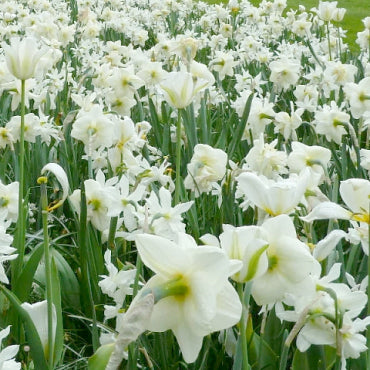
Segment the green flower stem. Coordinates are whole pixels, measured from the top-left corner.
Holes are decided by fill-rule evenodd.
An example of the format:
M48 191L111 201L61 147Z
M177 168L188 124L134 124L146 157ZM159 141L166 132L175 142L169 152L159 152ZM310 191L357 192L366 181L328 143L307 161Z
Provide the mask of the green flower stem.
M18 256L16 264L16 268L14 272L14 277L17 278L21 272L23 265L24 256L25 252L25 242L24 238L25 234L25 223L23 206L24 188L24 168L25 146L24 142L25 120L25 80L21 80L21 124L20 131L19 154L19 188L18 211L17 236L17 240Z
M181 111L179 108L178 113L178 117L176 131L176 171L175 190L174 203L175 205L179 203L179 198L181 182L181 127Z
M282 351L280 359L279 370L285 370L287 367L287 362L290 345L287 342L288 333L287 328L284 332L283 337L283 342Z
M330 44L330 37L329 22L326 23L327 34L328 46L329 56L329 60L332 61L331 45Z
M47 177L40 177L38 180L41 186L41 196L42 218L43 229L44 247L45 270L46 280L46 295L47 303L48 325L48 365L49 369L53 369L54 346L53 329L53 316L52 287L51 262L50 247L49 247L48 224L48 210L47 187L46 188L47 181Z
M248 282L245 285L239 282L237 287L239 296L242 303L242 316L240 322L240 335L242 354L242 363L241 370L249 370L248 354L247 331L247 327L249 312L249 302L251 291L252 286L252 282Z

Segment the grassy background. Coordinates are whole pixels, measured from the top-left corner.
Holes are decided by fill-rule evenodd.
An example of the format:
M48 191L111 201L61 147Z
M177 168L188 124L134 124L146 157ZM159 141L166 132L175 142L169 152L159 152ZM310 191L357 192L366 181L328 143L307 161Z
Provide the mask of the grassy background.
M352 49L359 49L355 41L357 36L357 32L364 30L364 26L361 20L367 16L370 16L370 0L338 0L338 7L343 7L347 9L347 11L341 24L343 29L347 30L347 38L345 41L350 45ZM297 7L301 4L305 6L307 10L311 9L313 7L318 7L319 1L317 0L287 0L287 8L299 9ZM227 0L204 0L210 3L227 3ZM262 1L260 0L250 0L251 4L257 5Z

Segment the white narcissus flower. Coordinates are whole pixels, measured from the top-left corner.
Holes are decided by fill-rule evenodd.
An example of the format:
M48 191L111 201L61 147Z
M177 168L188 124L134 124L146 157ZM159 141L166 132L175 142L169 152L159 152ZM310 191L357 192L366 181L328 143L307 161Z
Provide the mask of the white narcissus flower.
M4 268L3 263L7 261L13 260L17 258L18 254L11 254L17 250L10 246L13 241L13 237L5 232L9 226L11 221L4 221L6 211L2 210L0 214L0 282L8 285L9 281Z
M46 300L32 304L25 302L21 304L22 308L27 311L34 324L40 339L44 352L46 359L48 356L48 318L47 301ZM55 342L56 329L57 321L56 310L54 304L52 306L52 319L53 327L52 325L53 338L53 342Z
M246 201L253 205L263 210L270 216L276 216L282 214L288 214L294 211L294 210L302 200L309 182L309 178L310 174L309 170L303 170L299 176L292 175L289 179L269 180L263 176L259 176L254 173L243 173L236 178L237 182L237 189L240 194L245 197Z
M73 125L71 133L72 137L83 142L84 143L87 154L91 155L91 152L101 146L110 147L113 143L115 134L114 133L114 125L109 115L104 113L101 106L97 104L93 105L89 111L82 110L78 113L77 118Z
M331 2L325 1L321 1L320 0L319 5L317 12L318 15L321 20L328 22L332 20L333 16L337 9L337 1L329 1Z
M354 118L359 118L366 112L370 110L370 77L367 77L363 79L357 84L353 83L354 82L348 83L344 86L344 91L347 98L349 100L351 112Z
M301 66L297 63L295 61L291 61L286 59L281 59L271 62L269 65L270 71L271 69L270 81L274 83L280 89L288 89L291 85L295 85L299 78L299 74Z
M268 259L266 251L268 247L268 242L263 239L263 234L260 227L256 226L249 226L235 227L231 225L223 225L223 232L220 236L220 246L226 253L231 260L240 260L243 264L243 268L231 277L234 280L238 282L244 282L249 281L262 275L267 271L268 265Z
M119 216L120 209L115 206L115 202L120 199L119 191L114 186L119 178L112 178L105 181L105 177L102 171L98 170L96 177L96 180L92 179L89 179L84 182L86 195L87 209L87 217L95 228L101 231L108 229L111 217ZM80 209L81 191L78 189L71 194L69 198L77 213L80 213Z
M11 345L1 349L0 356L0 369L5 370L16 370L21 369L21 363L15 361L14 357L15 357L18 352L19 348L19 345ZM10 332L10 326L8 326L8 327L0 331L0 345L4 338L8 336Z
M252 294L257 304L262 305L273 304L283 300L286 294L298 294L304 291L314 290L315 288L311 278L312 275L319 275L321 269L319 264L312 256L309 251L307 246L297 238L296 231L292 221L287 215L280 215L264 222L261 226L263 234L262 238L266 240L268 247L266 251L268 260L268 267L266 272L253 280Z
M162 332L171 329L174 333L186 362L190 363L195 361L202 346L203 337L215 331L228 328L234 325L240 320L242 307L238 295L228 280L229 276L234 274L241 267L241 263L236 266L230 263L227 256L220 248L212 246L197 246L193 238L186 234L179 234L176 243L161 237L147 234L141 234L136 237L136 245L143 263L155 273L142 289L143 292L151 290L157 294L164 294L164 298L160 299L155 305L149 322L148 329L155 332Z
M191 104L194 97L194 87L193 78L192 74L182 71L177 72L171 72L167 74L164 80L160 83L160 87L164 94L164 97L168 104L175 108L181 109L186 107Z
M315 112L315 120L313 121L315 129L317 133L325 136L327 140L332 141L340 145L342 142L342 136L347 133L345 127L350 124L350 115L343 111L342 111L341 107L337 106L336 102L332 101L330 105L324 105L321 110Z
M327 166L330 160L331 156L331 151L328 149L321 146L311 145L313 146L306 145L295 140L292 144L292 151L288 157L288 166L291 171L296 173L300 173L304 168L309 167L314 172L320 174L320 177L323 177L325 172L324 170Z
M9 45L3 41L2 46L5 52L6 63L10 73L15 77L20 80L26 80L34 77L35 75L37 66L41 58L47 51L45 48L40 48L35 38L29 37L21 39L17 37L10 40L10 45Z
M98 283L103 293L114 299L115 303L121 308L127 295L132 295L133 290L132 290L131 286L134 282L135 277L136 273L136 269L124 270L119 271L111 261L111 251L107 250L104 255L105 265L109 275L100 275L103 279Z
M185 232L185 225L182 221L182 214L188 211L194 202L192 201L178 204L172 208L172 197L170 191L163 187L161 187L157 195L153 190L147 200L146 198L146 205L148 206L149 222L150 231L157 235L173 240L176 236L178 232ZM144 225L144 220L141 221Z
M354 239L359 238L356 242L360 242L364 253L368 255L369 249L368 233L370 221L370 205L369 201L370 197L370 181L368 180L355 178L342 181L339 188L339 192L348 209L346 209L336 203L330 202L324 202L319 204L306 216L301 218L303 221L310 222L317 220L330 219L337 219L350 220L354 229L350 229L350 238Z
M212 148L211 146L204 144L197 144L194 148L194 153L190 163L187 166L188 174L184 182L185 188L195 191L195 195L198 196L204 192L208 192L212 190L212 183L216 182L222 179L226 173L227 155L223 150Z
M0 211L5 212L4 215L5 218L13 222L16 222L18 217L18 205L19 183L16 181L4 186L0 179Z
M370 221L369 201L370 197L370 181L368 180L355 178L342 181L339 188L339 192L344 202L349 210L342 207L339 204L331 202L324 202L315 207L309 215L302 217L302 221L311 222L315 220L330 219L338 219L351 220L369 225Z

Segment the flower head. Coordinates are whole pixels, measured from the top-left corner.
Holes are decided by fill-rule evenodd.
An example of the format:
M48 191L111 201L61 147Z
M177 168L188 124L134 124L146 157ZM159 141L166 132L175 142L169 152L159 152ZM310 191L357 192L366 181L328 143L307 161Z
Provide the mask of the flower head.
M228 328L239 322L242 307L237 294L227 278L236 272L231 266L225 253L219 248L212 246L197 246L193 238L186 234L179 234L177 243L158 236L142 234L136 237L136 244L141 258L146 266L156 273L146 284L142 291L149 289L156 292L155 297L162 294L163 298L155 304L149 323L148 329L157 332L162 332L171 329L176 337L186 362L194 362L201 348L203 337L214 331Z
M12 75L20 80L26 80L34 77L35 75L37 66L41 58L46 52L46 48L40 48L35 38L28 37L21 40L20 38L15 38L11 39L10 44L2 43L2 46L5 52L6 61L9 71Z

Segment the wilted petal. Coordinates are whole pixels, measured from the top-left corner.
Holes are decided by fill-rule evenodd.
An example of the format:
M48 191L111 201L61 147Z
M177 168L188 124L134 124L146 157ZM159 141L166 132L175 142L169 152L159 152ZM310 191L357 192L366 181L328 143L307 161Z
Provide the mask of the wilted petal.
M64 203L64 202L68 195L69 191L69 185L68 178L63 168L59 165L55 163L49 163L43 167L41 171L41 174L43 174L47 171L52 172L55 176L62 187L63 193L62 198L59 202L49 209L50 210L57 208Z

